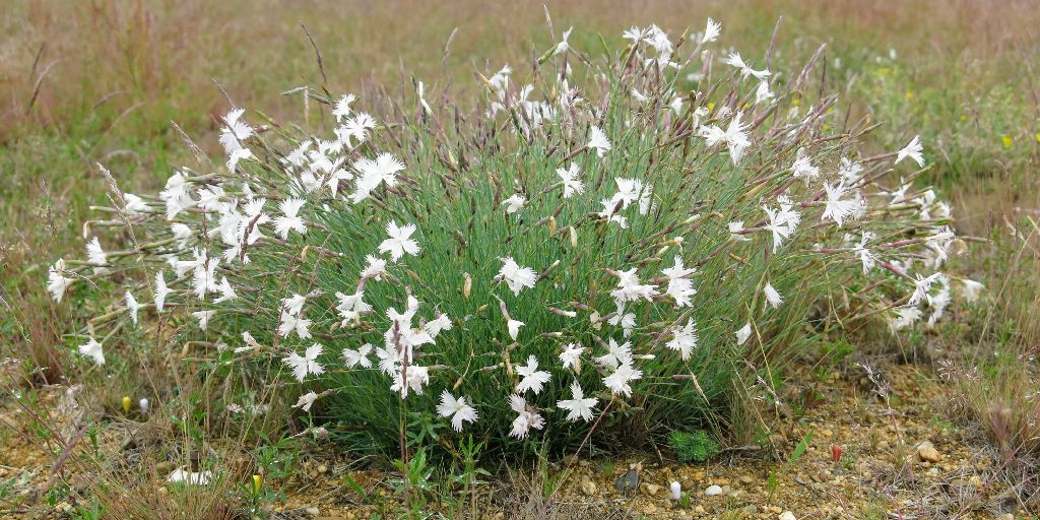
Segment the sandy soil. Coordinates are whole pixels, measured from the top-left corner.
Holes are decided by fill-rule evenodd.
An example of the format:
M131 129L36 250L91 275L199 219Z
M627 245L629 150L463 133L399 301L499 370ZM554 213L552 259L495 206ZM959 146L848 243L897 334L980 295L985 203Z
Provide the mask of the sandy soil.
M777 423L784 436L774 436L771 449L727 451L706 465L680 465L661 461L655 453L618 460L580 461L566 468L558 467L554 477L563 483L549 497L531 490L547 488L529 477L485 483L475 502L479 518L718 518L777 519L789 511L795 519L978 518L1010 518L1019 505L1015 493L1001 480L999 461L975 428L951 422L945 388L932 375L908 364L883 369L873 380L857 369L805 387L799 400L807 404L798 418L781 416ZM45 444L35 432L43 425L57 425L62 392L58 389L33 394L42 397L33 407L21 407L9 397L0 404L0 518L73 518L74 502L49 503L42 491L50 484L59 447ZM287 498L274 506L280 518L366 519L389 510L395 500L389 482L394 476L360 468L358 462L340 458L330 452L304 454L293 477L281 487ZM639 486L624 492L618 488L618 478L632 471L638 475ZM801 439L810 439L804 454L794 462L787 458ZM678 502L670 499L669 485L677 481L686 497ZM51 409L51 421L34 415L38 409ZM706 492L710 486L720 486L722 493L710 497ZM72 483L78 476L65 474Z

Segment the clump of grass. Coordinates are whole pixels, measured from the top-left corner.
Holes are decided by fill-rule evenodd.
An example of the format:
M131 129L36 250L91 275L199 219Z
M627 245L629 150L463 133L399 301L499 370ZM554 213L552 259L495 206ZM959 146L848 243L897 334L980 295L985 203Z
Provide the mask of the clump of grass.
M800 71L787 75L749 66L740 56L714 51L718 27L712 21L699 35L676 42L656 26L625 33L632 42L619 53L587 54L564 39L542 53L527 85L519 86L509 66L480 79L487 93L475 112L437 103L418 80L412 96L385 99L381 122L357 109L358 100L308 90L309 99L325 104L336 127L316 134L269 120L259 127L239 108L222 118L226 161L177 170L157 197L127 194L110 182L113 205L84 227L91 232L87 261L59 260L48 272L52 296L88 302L100 311L78 334L77 351L100 371L142 349L145 342L199 361L206 377L235 372L244 389L292 389L306 426L321 422L352 450L400 454L403 468L414 448L435 445L455 451L456 429L477 434L488 452L522 456L537 448L551 454L645 442L672 432L710 426L725 431L744 394L775 401L788 359L830 322L845 330L881 321L897 331L924 319L932 324L944 314L957 279L938 271L956 242L947 208L930 189L915 190L906 179L926 163L917 137L899 152L861 157L856 144L873 128L865 122L849 123L833 96L812 83L819 53ZM204 402L207 423L241 412L238 393Z
M971 310L965 319L967 330L954 331L948 335L953 342L970 344L956 358L942 367L943 375L955 388L956 409L966 414L981 426L1007 463L1023 462L1033 473L1040 453L1040 390L1037 384L1036 346L1040 338L1040 330L1033 315L1040 302L1040 270L1040 227L1031 216L1025 215L1014 225L1007 221L1012 233L1008 236L994 235L987 256L991 257L984 264L992 271L985 273L992 286L992 295Z
M716 455L721 451L721 446L707 431L698 430L690 432L673 431L669 437L669 444L676 454L678 460L683 463L704 463Z

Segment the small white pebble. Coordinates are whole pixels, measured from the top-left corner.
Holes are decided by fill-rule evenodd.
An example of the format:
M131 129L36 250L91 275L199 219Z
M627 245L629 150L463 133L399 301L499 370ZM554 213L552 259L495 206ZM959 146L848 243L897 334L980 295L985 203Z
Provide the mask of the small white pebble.
M778 516L778 520L796 520L796 518L794 514L790 511L785 511Z
M720 486L716 485L711 485L704 491L705 495L710 496L717 496L722 494L723 490ZM786 518L782 520L787 520Z
M681 484L677 481L673 481L670 483L671 499L677 501L681 499Z

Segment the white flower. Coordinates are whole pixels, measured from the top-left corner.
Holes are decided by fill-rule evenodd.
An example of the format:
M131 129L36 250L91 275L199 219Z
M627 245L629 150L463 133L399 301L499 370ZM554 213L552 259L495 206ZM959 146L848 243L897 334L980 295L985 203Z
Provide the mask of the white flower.
M635 313L625 313L623 306L624 305L618 304L617 310L609 320L606 321L611 325L622 327L624 335L627 339L631 335L636 325L635 317Z
M56 302L60 302L68 287L74 282L73 278L66 277L62 274L65 272L65 264L63 259L58 259L48 270L48 279L47 290Z
M743 345L749 338L752 332L751 324L748 321L742 328L735 332L736 340L738 346Z
M697 346L698 336L694 320L692 318L687 321L686 325L677 328L672 331L673 337L665 346L672 350L678 351L683 361L688 360L691 354L693 349Z
M341 292L336 292L335 295L339 302L336 309L342 319L341 326L346 327L351 323L355 323L359 321L361 316L371 311L372 307L363 300L364 292L359 290L352 294L348 295Z
M796 158L791 168L794 177L806 180L813 179L819 176L820 172L818 167L812 164L810 156L806 154L805 150L799 147Z
M597 126L593 125L590 129L590 139L587 145L587 148L594 149L598 157L602 158L606 153L612 149L612 146L605 133Z
M875 266L876 262L876 258L873 253L866 248L866 243L874 238L874 234L870 232L863 232L860 241L853 251L860 259L862 266L862 270L864 275L868 274Z
M663 274L668 277L669 281L666 294L674 299L677 307L682 307L691 305L691 298L697 291L693 287L693 283L688 277L692 275L696 272L696 268L685 268L681 256L675 255L673 266L662 270Z
M181 172L176 172L168 179L164 189L160 192L159 197L166 204L166 214L167 220L172 220L182 211L193 207L195 203L190 194L190 188L184 176Z
M342 351L342 355L347 368L354 368L355 366L359 366L363 368L372 368L372 363L368 356L373 351L373 345L366 343L356 350L347 348Z
M138 302L130 292L131 291L125 291L125 300L128 312L129 312L132 321L136 326L138 323L138 314L141 306Z
M274 222L276 234L284 240L288 237L289 231L295 231L301 234L305 234L307 230L304 220L297 215L299 211L305 203L304 199L293 198L289 198L284 200L279 204L279 208L283 215L275 218Z
M821 216L821 221L829 219L834 221L838 227L842 227L845 220L850 218L854 218L862 213L866 209L864 200L858 196L852 199L846 200L840 200L845 194L845 186L840 182L833 186L829 183L824 182L824 187L827 197L823 214Z
M709 43L715 41L721 33L721 24L709 17L707 20L706 27L701 37L701 44Z
M891 198L889 202L890 206L899 204L905 202L906 200L907 191L912 187L911 183L904 182L904 178L900 178L900 186L898 189L888 192L888 194Z
M619 345L613 338L609 338L608 343L608 354L594 358L595 362L604 369L615 370L619 365L631 362L632 358L630 342L627 341Z
M452 326L452 321L446 314L441 313L438 317L424 324L422 328L424 332L434 339L443 331L451 330Z
M235 171L237 167L237 164L243 160L252 159L255 157L249 149L243 147L232 151L229 155L226 165L229 171Z
M570 49L568 40L570 35L573 30L572 26L563 33L562 41L558 42L554 50L554 55L558 55L565 52Z
M565 369L571 369L576 372L580 372L581 360L581 356L585 349L578 344L574 343L564 345L563 351L559 354L559 358Z
M928 326L934 326L937 321L943 316L945 309L951 301L949 281L945 276L939 279L941 287L939 291L934 295L930 294L927 297L928 306L932 311L928 319Z
M633 367L631 360L627 360L616 368L613 373L605 377L603 380L604 385L610 389L616 395L623 395L630 398L632 390L629 384L632 381L637 380L642 378L642 372Z
M764 289L764 294L768 304L774 308L778 308L783 302L783 298L768 281Z
M130 193L125 193L124 197L126 204L124 208L129 215L134 216L144 213L149 212L150 208L141 197Z
M341 97L337 102L332 113L338 122L350 116L352 112L351 104L357 99L353 94L348 94Z
M205 298L206 292L219 291L219 287L216 278L216 270L220 261L220 257L208 258L207 252L203 250L196 255L196 259L193 263L192 282L193 289L196 295L200 300Z
M759 84L756 90L755 99L755 104L767 103L773 99L775 94L770 90L768 81L763 79Z
M907 306L896 309L896 316L889 319L890 330L894 332L912 325L921 318L922 314L921 310L916 307Z
M386 315L391 319L392 324L384 333L385 348L394 352L394 359L392 363L384 365L380 363L382 368L392 374L399 372L396 363L412 363L414 349L423 345L434 343L432 335L422 328L412 328L412 321L419 307L419 301L412 296L408 296L405 312L399 313L395 308L387 308Z
M399 393L403 398L407 398L409 391L422 395L423 393L424 385L428 384L429 380L428 368L416 365L407 366L407 384L402 384L402 374L400 370L396 371L393 376L394 380L391 390Z
M298 381L303 382L307 375L312 374L319 375L325 372L324 367L318 363L317 359L321 354L324 348L319 344L316 343L306 349L303 356L293 352L283 359L283 362L291 368L294 376Z
M626 302L642 299L650 302L657 293L655 286L641 283L636 272L638 268L633 268L626 271L618 271L614 273L618 278L618 286L609 294L620 304Z
M618 222L622 228L627 228L627 220L622 216L615 214L619 211L626 209L633 203L638 201L640 215L646 215L649 211L653 201L652 196L653 186L636 179L616 177L615 180L618 190L611 198L602 200L601 203L604 209L598 215L604 219Z
M903 148L897 152L897 156L895 164L897 164L907 157L917 163L919 167L923 167L924 163L923 151L923 147L920 142L920 136L918 134Z
M292 406L295 408L301 408L305 412L309 412L312 406L316 400L319 396L315 392L311 391L299 397L295 405Z
M350 196L351 201L355 204L367 198L379 185L384 183L393 188L396 184L396 174L405 169L404 164L390 154L382 153L374 160L364 158L355 162L353 166L360 176L356 182L355 191Z
M746 78L749 76L753 76L759 80L763 80L771 75L771 73L768 69L756 70L752 69L749 65L744 62L740 54L736 52L732 52L727 58L723 59L723 63L728 64L740 69L742 78Z
M518 366L515 371L522 377L521 381L517 384L516 391L518 394L522 394L528 390L532 390L536 394L540 393L543 389L543 385L549 381L551 376L549 372L538 370L538 362L536 356L530 354L526 366Z
M237 294L226 276L222 278L222 279L218 287L221 296L214 300L214 303L221 303L237 299Z
M87 245L86 247L88 259L88 263L95 266L103 266L107 264L107 256L103 249L96 235Z
M279 336L285 337L294 331L302 340L311 337L309 330L311 324L311 320L305 319L301 316L303 306L306 298L298 293L282 300L282 309L278 331Z
M926 277L922 277L921 275L916 275L915 282L915 288L909 300L908 305L911 306L917 306L927 295L932 285L937 282L945 283L945 276L940 271Z
M656 25L652 25L647 31L647 40L652 47L657 51L662 61L668 61L668 57L673 51L673 46L666 33Z
M766 212L769 222L764 228L772 232L773 238L773 252L776 252L782 244L784 239L790 238L800 222L800 214L792 209L792 205L786 202L786 200L780 200L778 210L774 210L762 205L762 209Z
M984 285L976 281L965 278L961 279L963 287L962 293L966 301L970 303L977 300L981 291L985 288Z
M565 199L570 197L576 194L580 194L584 192L585 186L579 177L580 173L580 169L577 164L571 162L566 169L562 168L557 168L556 172L562 182L564 190L563 195Z
M706 144L709 148L721 143L725 143L730 153L732 163L735 165L740 161L746 148L750 145L750 141L746 132L747 125L741 122L742 112L737 112L730 122L725 131L715 125L707 126L701 126L698 131L699 135L705 139Z
M351 148L355 146L354 140L359 144L365 141L368 137L369 131L375 128L376 121L368 113L358 113L354 117L350 118L341 126L335 129L338 142Z
M513 214L519 211L525 206L527 199L521 194L517 193L504 200L502 204L506 206L506 214Z
M462 432L463 422L475 422L478 417L476 410L467 404L465 396L460 396L457 400L448 390L444 390L441 395L441 401L437 408L438 414L442 417L451 417L452 428L457 432Z
M860 180L863 169L862 165L856 162L852 161L845 157L841 157L838 174L842 183L846 185L851 186Z
M148 414L150 407L150 401L146 398L141 398L138 403L140 412L144 415Z
M528 407L525 399L518 394L512 394L509 399L511 409L518 414L512 424L512 428L509 434L512 437L520 439L526 438L531 428L539 430L544 427L544 418L535 410Z
M730 238L735 241L750 241L751 239L747 237L742 233L744 230L744 221L734 221L729 223L728 224L728 229L730 233Z
M158 271L155 276L154 304L157 312L162 312L164 308L166 298L171 292L165 281L163 271Z
M325 185L327 186L334 197L339 191L339 186L341 181L348 181L354 179L354 175L342 168L337 167L329 176Z
M649 205L649 198L653 189L645 184L641 181L637 179L621 178L619 177L614 179L618 189L616 194L612 197L612 201L621 202L621 208L624 209L634 202L639 201L641 207L645 205ZM640 214L644 214L647 212L641 209Z
M310 338L309 326L313 323L311 320L303 318L301 316L283 312L281 318L278 330L278 334L283 337L286 337L294 331L300 339L305 339Z
M195 472L188 471L183 468L178 468L171 473L166 481L173 483L183 483L200 486L208 485L213 477L211 471Z
M197 319L199 327L203 331L207 330L209 322L214 315L216 311L210 310L208 311L201 311L193 312L192 315Z
M574 380L571 385L572 400L561 400L557 402L557 407L568 412L566 419L572 422L582 419L587 422L591 420L593 415L593 408L599 401L595 398L586 398L577 380Z
M243 207L243 218L238 219L238 224L236 229L231 230L232 235L228 237L233 239L236 246L240 247L243 243L250 245L255 244L258 240L264 236L260 230L260 226L268 223L271 219L263 210L267 200L263 198L256 198L248 200ZM248 257L244 258L243 263L248 263Z
M226 203L221 199L226 195L224 190L221 186L215 185L202 188L198 191L199 197L197 204L200 208L207 212L222 211L226 208Z
M89 357L94 361L96 365L105 365L105 359L102 344L98 342L92 337L88 338L88 342L78 347L78 352L82 355Z
M488 81L492 88L500 92L504 91L508 88L509 78L512 71L509 65L507 63L488 80Z
M363 279L373 279L380 280L385 273L386 275L386 261L382 258L371 255L366 255L366 267L361 271L360 276Z
M524 288L533 288L537 279L537 275L534 270L528 267L522 267L511 257L500 258L503 264L496 278L504 280L511 291L517 296Z
M644 38L647 30L634 26L624 31L622 35L624 39L631 40L633 45L638 45Z
M512 319L507 320L507 328L511 339L515 341L518 335L520 328L524 326L524 323L520 321Z
M243 347L238 347L233 350L234 354L245 352L252 350L256 350L260 349L260 345L251 334L248 330L241 333L242 340L247 345Z
M221 130L221 134L219 140L228 155L243 148L243 142L253 135L253 129L247 124L240 120L245 110L240 108L234 108L227 113L223 118L225 125Z
M379 246L379 251L383 253L389 253L392 261L397 262L403 255L408 254L416 257L420 251L420 247L418 243L410 238L416 230L415 224L408 224L398 227L395 221L391 220L387 225L386 230L390 238L383 241Z
M676 116L682 114L683 104L683 98L677 95L672 100L669 104L669 106Z

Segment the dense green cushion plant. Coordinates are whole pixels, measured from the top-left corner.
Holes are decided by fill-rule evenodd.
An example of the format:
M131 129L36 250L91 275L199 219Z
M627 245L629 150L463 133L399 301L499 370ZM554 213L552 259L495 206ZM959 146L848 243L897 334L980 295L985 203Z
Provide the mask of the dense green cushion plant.
M850 121L811 80L816 59L791 76L755 69L737 54L714 51L715 25L707 29L675 44L658 28L628 30L629 45L616 54L588 55L563 41L540 57L528 84L517 88L508 67L485 79L488 95L469 112L428 98L420 83L410 99L389 99L379 121L360 111L353 95L334 100L314 91L310 96L328 105L333 131L310 132L274 123L254 128L241 108L228 112L221 138L228 160L203 172L179 170L156 198L115 192L106 226L124 230L103 235L113 251L92 240L86 261L58 261L49 272L49 287L56 299L92 280L119 275L111 311L92 319L77 349L96 364L134 353L126 332L153 334L159 348L198 346L219 371L237 366L248 386L288 388L300 410L354 450L385 453L432 441L451 451L460 436L474 435L491 450L524 455L532 444L558 454L664 440L672 430L728 429L742 398L775 403L786 362L827 323L840 329L886 319L893 331L941 316L949 301L952 278L938 272L954 243L948 208L930 190L912 188L913 165L925 165L918 138L898 152L863 157L856 149L858 139L873 126ZM227 418L250 412L235 394L224 394L216 405Z

